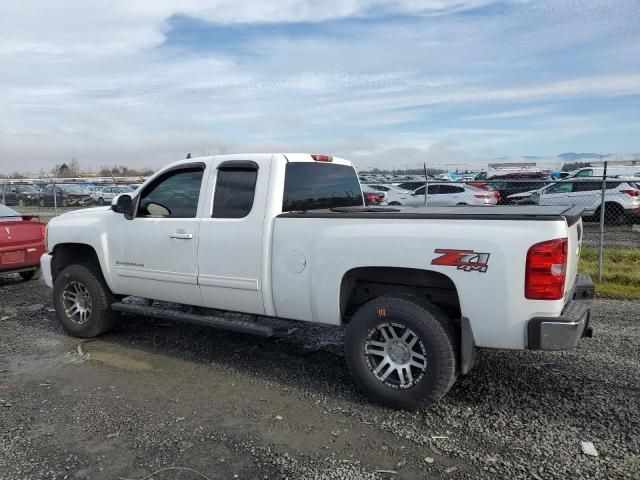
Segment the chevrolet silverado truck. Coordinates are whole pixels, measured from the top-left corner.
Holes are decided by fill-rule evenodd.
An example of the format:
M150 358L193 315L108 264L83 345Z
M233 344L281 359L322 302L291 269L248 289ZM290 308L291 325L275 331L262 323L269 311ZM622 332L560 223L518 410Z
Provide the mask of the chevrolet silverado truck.
M581 209L557 206L491 207L365 207L356 169L347 161L326 155L292 154L233 154L177 161L158 171L134 193L116 196L111 205L70 212L52 219L47 230L46 253L40 258L44 281L52 288L56 314L69 335L92 338L113 329L123 312L267 336L287 334L272 319L284 319L344 327L346 363L356 384L374 400L396 408L422 408L445 395L459 374L465 375L473 366L477 348L558 350L575 347L582 336L591 336L590 316L594 287L589 277L577 275L582 236Z

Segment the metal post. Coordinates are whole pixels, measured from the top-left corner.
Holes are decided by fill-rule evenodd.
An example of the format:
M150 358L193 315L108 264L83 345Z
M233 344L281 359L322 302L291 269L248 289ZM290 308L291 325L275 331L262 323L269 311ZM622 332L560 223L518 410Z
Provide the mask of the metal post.
M428 206L428 201L427 197L428 191L428 175L427 171L426 162L424 162L424 166L425 182L425 200L424 202L425 206Z
M3 179L2 184L2 204L6 205L5 196L5 183Z
M602 180L601 196L600 215L600 229L598 260L598 281L601 282L602 280L603 253L604 243L604 233L605 211L605 202L606 184L607 166L608 162L606 160L604 163L604 168Z

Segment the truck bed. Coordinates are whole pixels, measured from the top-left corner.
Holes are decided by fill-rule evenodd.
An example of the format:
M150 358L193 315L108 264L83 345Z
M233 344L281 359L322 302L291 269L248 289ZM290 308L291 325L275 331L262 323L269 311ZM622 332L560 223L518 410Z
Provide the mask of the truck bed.
M281 214L277 218L329 218L370 219L374 218L387 219L462 219L495 220L551 221L565 219L570 226L580 219L583 209L579 206L505 206L486 207L480 206L422 207L404 207L400 206L388 207L351 207L317 210L288 212Z

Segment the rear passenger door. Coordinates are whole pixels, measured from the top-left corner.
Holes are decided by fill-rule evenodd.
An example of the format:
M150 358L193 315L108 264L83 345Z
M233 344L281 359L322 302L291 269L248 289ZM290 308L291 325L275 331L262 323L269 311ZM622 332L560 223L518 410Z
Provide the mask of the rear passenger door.
M259 314L264 314L264 305L262 295L263 231L267 192L271 163L271 155L252 155L250 162L240 156L225 156L218 162L214 159L210 176L207 198L213 201L207 205L201 222L198 255L199 272L198 279L205 307Z

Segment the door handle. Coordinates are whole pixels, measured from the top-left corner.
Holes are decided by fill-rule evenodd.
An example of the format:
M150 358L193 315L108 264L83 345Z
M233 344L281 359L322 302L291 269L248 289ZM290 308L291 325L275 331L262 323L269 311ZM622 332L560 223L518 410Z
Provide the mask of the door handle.
M193 239L193 234L189 233L186 233L176 232L169 235L170 238L181 239Z

